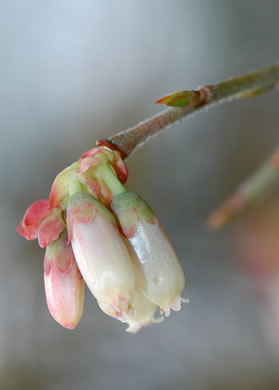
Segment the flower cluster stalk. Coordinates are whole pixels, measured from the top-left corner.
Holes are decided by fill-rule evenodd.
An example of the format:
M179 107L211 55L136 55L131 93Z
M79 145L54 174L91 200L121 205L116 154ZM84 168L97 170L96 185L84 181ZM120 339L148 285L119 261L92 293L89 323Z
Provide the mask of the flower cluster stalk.
M156 102L175 106L165 110L131 128L120 132L110 137L107 141L118 149L122 153L124 157L128 157L132 151L152 137L171 125L176 123L183 118L214 105L238 99L253 97L279 87L279 64L274 64L266 68L229 79L216 84L208 85L199 88L195 91L184 91L173 94L159 100ZM178 94L186 95L187 99L177 100ZM200 95L201 99L195 99ZM101 140L101 144L105 141Z

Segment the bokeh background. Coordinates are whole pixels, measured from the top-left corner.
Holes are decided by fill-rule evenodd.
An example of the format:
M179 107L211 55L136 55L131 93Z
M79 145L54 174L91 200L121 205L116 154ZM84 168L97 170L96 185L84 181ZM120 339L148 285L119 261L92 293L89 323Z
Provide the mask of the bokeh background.
M152 140L130 158L128 162L130 173L128 188L141 194L153 207L173 241L187 278L187 284L184 294L191 301L162 324L143 329L136 335L126 334L124 325L104 315L87 290L83 319L74 331L64 330L50 317L45 301L43 279L43 252L35 242L27 242L14 231L26 208L34 201L47 197L52 182L57 173L94 145L96 140L132 126L161 110L153 101L167 93L216 81L274 62L278 59L278 28L279 2L275 0L210 1L192 0L117 0L57 0L13 0L0 2L1 87L0 92L1 140L0 243L1 247L0 320L0 389L56 390L155 389L228 390L279 389L279 292L273 293L273 305L266 303L261 285L269 282L265 273L265 282L241 265L241 259L246 256L245 237L253 237L254 222L243 217L222 232L214 234L207 231L205 221L211 210L222 200L271 153L278 141L278 96L275 92L253 99L220 106L187 119ZM272 259L279 262L279 251L276 236L279 229L275 222L262 229L261 218L269 204L268 198L260 207L256 244L261 248L261 234L268 238L271 230L274 234ZM270 245L264 241L263 257L268 261ZM274 207L278 210L275 196ZM271 218L277 213L269 212Z

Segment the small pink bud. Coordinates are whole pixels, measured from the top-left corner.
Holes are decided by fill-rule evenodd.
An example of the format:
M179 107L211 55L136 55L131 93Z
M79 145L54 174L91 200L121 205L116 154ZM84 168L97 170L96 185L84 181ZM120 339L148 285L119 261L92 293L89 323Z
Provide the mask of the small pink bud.
M43 248L51 244L51 242L56 240L65 228L65 223L62 217L62 210L59 208L51 208L49 200L40 200L34 203L27 209L21 222L17 227L17 231L28 240L32 240L38 238L39 246Z
M17 227L17 232L23 236L28 240L32 240L38 238L38 231L41 224L45 218L51 214L51 209L49 204L49 200L44 199L35 202L29 206L24 215L20 223Z
M130 302L134 294L135 287L134 274L133 269L128 252L119 232L113 215L106 208L90 195L83 193L77 193L69 199L67 207L67 219L68 229L71 235L71 240L74 253L80 270L84 279L92 293L101 304L110 305L118 312L120 317L129 310Z
M45 290L48 307L51 314L56 321L65 328L72 329L77 325L82 315L83 310L84 290L84 283L75 260L71 245L67 243L67 236L65 232L59 239L47 247L44 262L44 276Z

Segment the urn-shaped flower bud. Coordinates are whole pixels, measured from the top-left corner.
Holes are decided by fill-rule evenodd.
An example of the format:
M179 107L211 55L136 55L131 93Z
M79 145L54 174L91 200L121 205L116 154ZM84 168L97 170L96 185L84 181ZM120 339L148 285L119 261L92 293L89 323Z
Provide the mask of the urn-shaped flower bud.
M122 319L129 310L131 301L135 291L135 282L133 269L128 252L119 232L113 214L95 199L91 196L85 193L75 193L69 200L67 207L67 224L74 253L80 270L87 285L100 304L111 307L117 315L117 318Z
M71 245L67 241L67 234L63 233L58 240L53 242L50 246L47 247L44 262L44 278L46 297L49 310L54 319L65 328L72 329L77 325L82 315L83 310L84 290L84 283L75 260Z
M114 212L117 216L123 233L128 239L131 246L130 255L133 259L133 263L136 273L137 284L142 293L153 303L159 306L167 317L170 313L170 309L176 310L180 310L182 300L181 295L185 283L183 271L177 258L174 250L165 232L164 232L150 207L135 193L127 192L119 195L114 198L111 205Z

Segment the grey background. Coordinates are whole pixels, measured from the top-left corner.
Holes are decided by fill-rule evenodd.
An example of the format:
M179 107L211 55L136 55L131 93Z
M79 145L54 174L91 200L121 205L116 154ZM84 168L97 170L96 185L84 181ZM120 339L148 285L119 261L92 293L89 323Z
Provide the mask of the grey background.
M0 243L1 247L0 320L0 389L45 389L49 390L92 389L199 389L279 389L278 355L265 336L261 316L261 309L250 278L239 271L230 239L231 228L214 236L206 231L205 222L207 215L232 189L267 157L278 141L278 97L274 92L258 98L220 106L190 118L152 140L128 160L130 173L128 188L141 194L155 210L172 239L187 277L187 284L184 295L191 301L162 324L144 329L134 336L127 334L122 324L104 315L99 309L93 297L87 291L83 318L75 331L65 330L52 320L45 302L43 282L43 252L35 242L27 242L16 233L15 229L27 207L36 200L47 197L52 182L57 173L94 145L96 139L105 137L129 127L159 111L153 101L170 92L216 81L274 62L278 59L278 1L220 1L145 0L137 1L12 0L0 2L1 86L0 90L1 142Z

